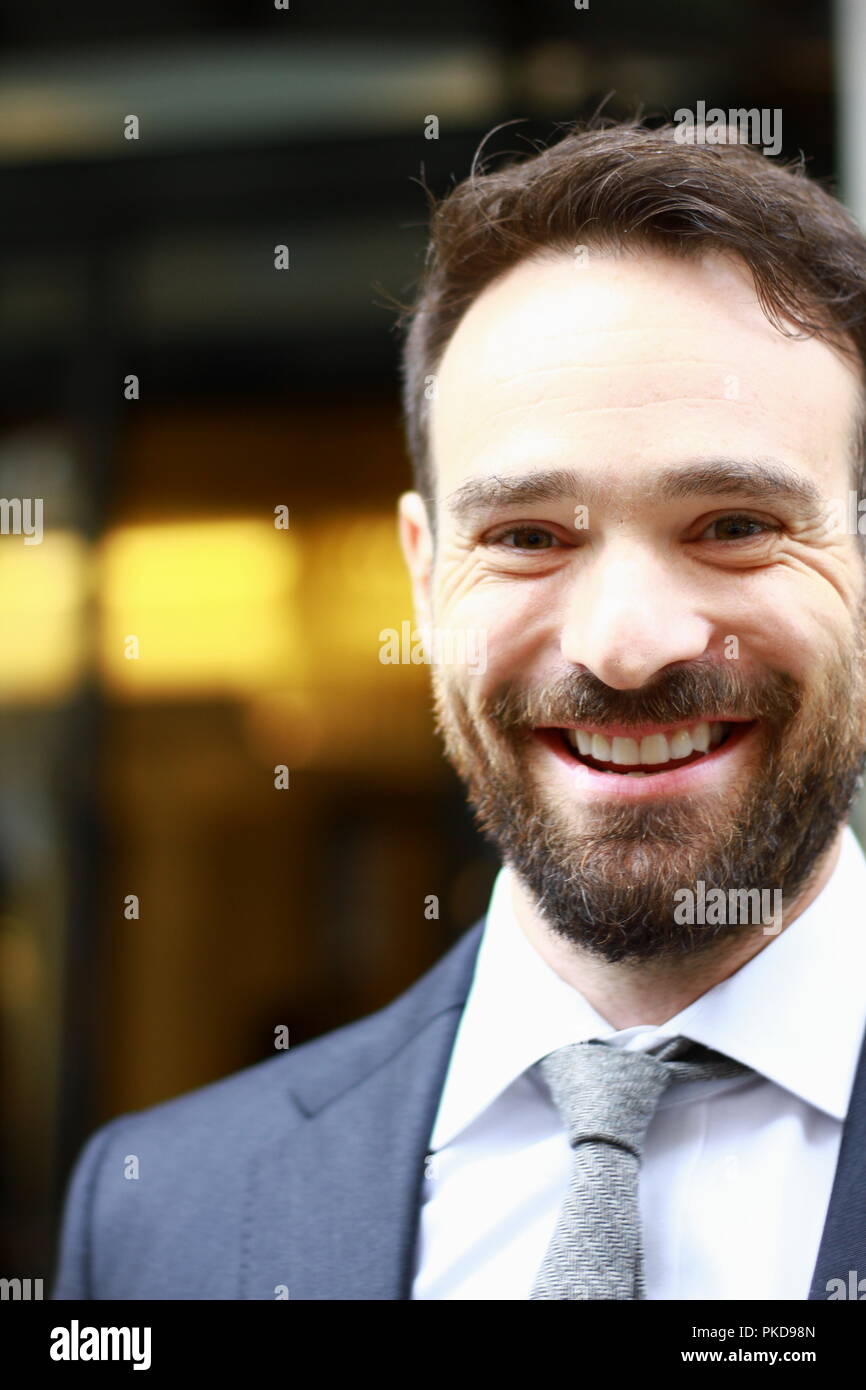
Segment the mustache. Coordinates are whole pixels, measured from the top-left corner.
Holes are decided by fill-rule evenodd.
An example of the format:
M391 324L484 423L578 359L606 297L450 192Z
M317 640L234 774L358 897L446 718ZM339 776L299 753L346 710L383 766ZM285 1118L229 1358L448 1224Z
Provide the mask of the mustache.
M804 695L799 683L786 673L771 672L749 679L737 670L706 663L694 663L689 666L660 673L652 682L632 690L614 690L590 672L568 672L543 687L526 689L510 682L483 700L481 714L503 733L540 726L638 724L697 722L724 715L747 720L762 720L781 727L791 721L800 709Z

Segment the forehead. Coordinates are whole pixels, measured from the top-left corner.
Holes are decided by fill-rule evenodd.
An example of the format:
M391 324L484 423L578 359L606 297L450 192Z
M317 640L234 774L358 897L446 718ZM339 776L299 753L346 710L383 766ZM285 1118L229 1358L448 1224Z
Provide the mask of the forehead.
M639 482L649 469L716 456L781 458L830 489L848 469L853 426L861 396L860 371L822 341L785 337L763 314L747 267L732 258L713 254L687 259L647 253L614 256L591 251L587 260L553 252L517 265L485 289L465 313L442 356L430 418L430 443L440 497L476 474L524 472L529 468L580 465L622 482Z

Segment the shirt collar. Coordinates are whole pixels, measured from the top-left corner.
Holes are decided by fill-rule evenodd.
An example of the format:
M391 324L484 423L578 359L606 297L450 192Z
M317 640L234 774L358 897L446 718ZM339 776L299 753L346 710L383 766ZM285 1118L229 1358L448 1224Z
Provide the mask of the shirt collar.
M847 1114L866 1018L866 936L859 921L866 890L866 859L852 830L845 826L839 858L827 884L802 914L741 968L649 1034L646 1027L617 1031L547 964L519 926L511 901L511 870L503 867L495 880L469 995L459 1024L431 1140L431 1149L440 1149L476 1119L514 1081L549 1052L573 1042L596 1038L640 1038L644 1046L679 1033L737 1059L840 1121Z

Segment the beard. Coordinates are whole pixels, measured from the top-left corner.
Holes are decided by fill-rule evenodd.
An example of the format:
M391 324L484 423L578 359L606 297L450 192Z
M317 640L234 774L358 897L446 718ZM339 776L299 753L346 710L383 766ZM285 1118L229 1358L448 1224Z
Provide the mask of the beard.
M747 922L688 924L674 918L682 889L731 890L780 890L783 919L791 902L808 886L859 791L866 759L866 697L861 620L856 644L838 656L809 690L785 672L746 680L737 669L707 662L671 669L637 690L615 691L590 673L569 671L543 688L528 689L509 681L488 696L472 698L471 678L461 680L454 668L433 667L437 723L449 758L465 785L479 826L528 892L540 917L557 936L608 962L676 960L716 953L734 939L757 929ZM665 800L582 804L547 786L535 727L697 723L721 712L760 722L751 734L752 756L725 788Z

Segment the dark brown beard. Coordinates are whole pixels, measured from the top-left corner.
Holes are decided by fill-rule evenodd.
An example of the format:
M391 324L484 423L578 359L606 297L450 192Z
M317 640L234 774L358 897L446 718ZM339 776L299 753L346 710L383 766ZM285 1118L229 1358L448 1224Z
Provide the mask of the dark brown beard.
M591 674L571 671L543 689L524 690L512 682L482 700L466 698L472 681L461 682L444 667L433 670L437 720L450 759L464 781L480 827L528 890L540 915L557 935L610 962L676 959L718 951L723 940L764 929L748 923L684 924L675 920L678 890L698 888L781 890L784 920L790 902L807 886L857 795L866 761L866 692L860 647L836 659L812 697L794 678L778 672L746 682L736 669L703 662L671 670L637 691L615 691ZM538 784L532 758L536 727L547 726L698 722L720 712L758 721L762 748L755 766L727 797L711 792L661 803L615 804L582 808L585 830L575 830L568 807Z

